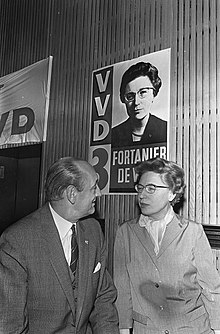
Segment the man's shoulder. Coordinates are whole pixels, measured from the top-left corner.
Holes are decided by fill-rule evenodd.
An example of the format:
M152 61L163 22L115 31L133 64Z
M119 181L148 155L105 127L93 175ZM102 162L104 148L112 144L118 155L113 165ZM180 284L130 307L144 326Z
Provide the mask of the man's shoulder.
M101 230L101 228L100 224L97 219L91 216L90 216L80 219L79 223L81 227L87 231L94 231L99 233Z
M34 232L36 230L37 226L37 222L43 219L43 216L44 218L46 214L49 214L49 208L47 204L40 208L21 218L17 221L16 222L11 224L3 233L11 234L22 233L27 233L30 231Z

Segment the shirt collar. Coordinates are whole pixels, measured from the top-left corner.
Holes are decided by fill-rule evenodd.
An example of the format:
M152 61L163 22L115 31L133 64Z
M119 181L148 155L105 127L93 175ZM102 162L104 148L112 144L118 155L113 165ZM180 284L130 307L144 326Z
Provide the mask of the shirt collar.
M71 228L73 224L62 217L53 209L50 203L49 202L49 207L54 220L56 226L58 230L60 237L62 241L66 235Z
M170 223L174 216L174 213L173 208L171 205L170 207L164 218L158 221L154 221L148 216L144 216L146 215L141 214L139 220L139 224L141 227L145 227L149 225L151 223L161 222L162 223L166 226Z

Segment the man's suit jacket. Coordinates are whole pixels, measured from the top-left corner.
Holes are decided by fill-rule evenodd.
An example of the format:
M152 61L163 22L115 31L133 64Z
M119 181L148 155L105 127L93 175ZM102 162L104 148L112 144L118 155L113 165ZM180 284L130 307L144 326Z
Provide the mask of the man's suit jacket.
M116 304L119 314L119 328L127 328L134 327L134 332L139 334L146 333L153 334L157 333L186 334L203 334L211 333L210 324L215 329L220 329L220 276L213 264L212 251L201 225L174 217L166 229L158 255L154 251L154 245L150 236L145 228L140 226L137 219L122 224L118 230L115 243L114 274L115 284L118 291L118 297Z
M128 119L124 122L113 128L111 136L112 136L111 143L113 148L120 147L125 147L137 145L150 144L158 143L167 142L167 122L155 116L150 114L148 122L146 126L143 134L140 141L133 142L132 137L132 124L130 119Z
M62 334L80 333L78 334L90 333L88 322L90 323L93 333L102 334L118 333L117 312L113 304L116 297L116 290L108 273L105 268L105 250L102 232L98 222L94 219L88 218L77 223L77 234L79 249L78 288L74 290L72 284L70 270L66 260L58 232L47 204L45 206L14 224L1 235L0 242L0 334L14 333L47 334L57 333Z

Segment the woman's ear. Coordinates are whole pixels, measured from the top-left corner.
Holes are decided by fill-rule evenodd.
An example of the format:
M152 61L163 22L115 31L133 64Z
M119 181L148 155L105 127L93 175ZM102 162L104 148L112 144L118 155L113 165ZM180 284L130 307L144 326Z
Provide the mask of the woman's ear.
M76 200L76 197L77 191L75 187L76 186L70 185L66 188L66 196L68 201L72 204L74 204Z
M175 194L171 191L169 191L169 195L168 196L169 202L172 202L173 200L176 196L176 194Z

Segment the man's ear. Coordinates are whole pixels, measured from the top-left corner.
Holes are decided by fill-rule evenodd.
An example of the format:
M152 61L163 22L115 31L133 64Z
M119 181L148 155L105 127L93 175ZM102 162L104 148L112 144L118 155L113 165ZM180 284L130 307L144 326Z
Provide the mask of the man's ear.
M76 197L77 191L75 187L76 186L70 185L66 188L66 196L68 201L72 204L74 204L76 200Z

